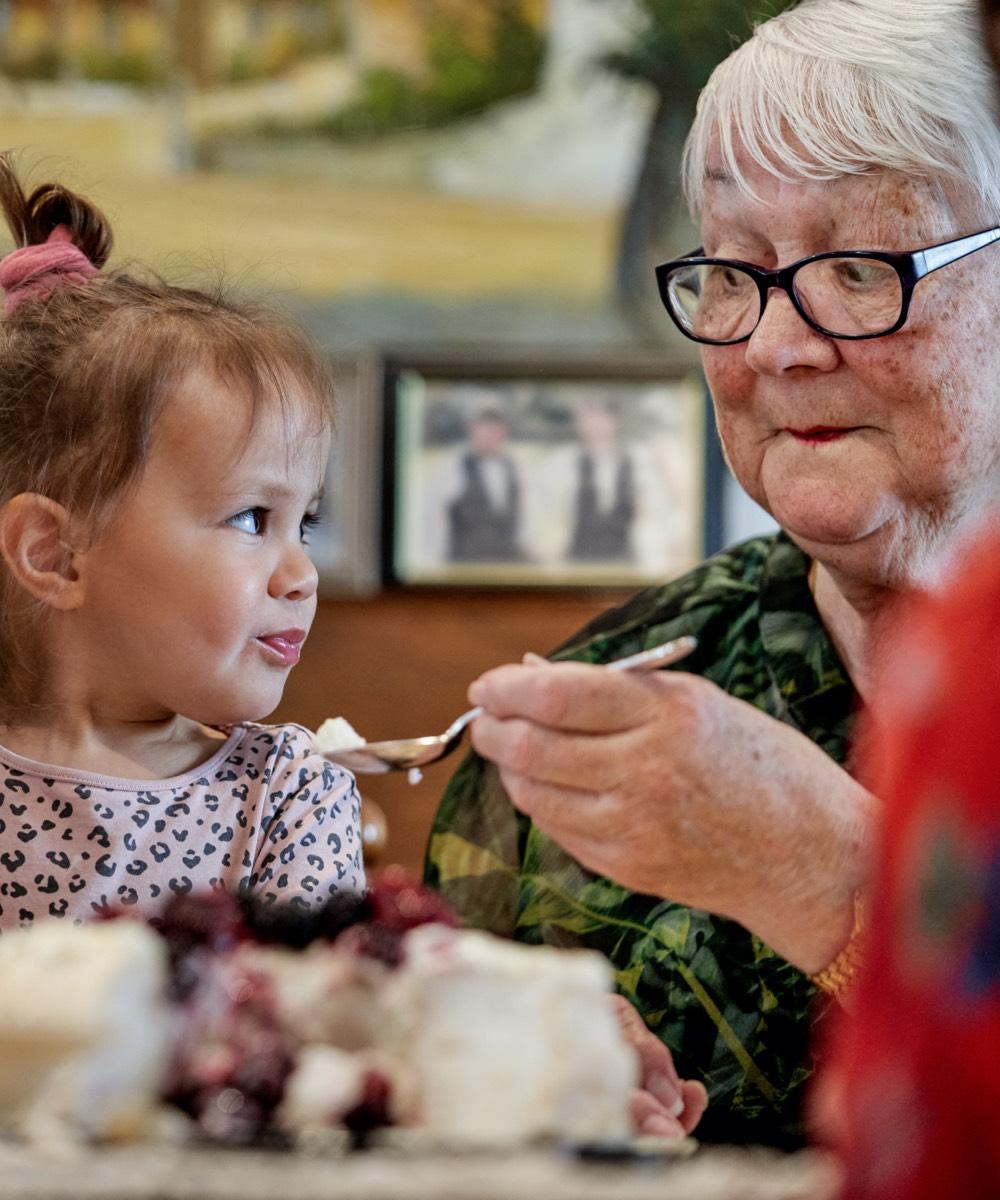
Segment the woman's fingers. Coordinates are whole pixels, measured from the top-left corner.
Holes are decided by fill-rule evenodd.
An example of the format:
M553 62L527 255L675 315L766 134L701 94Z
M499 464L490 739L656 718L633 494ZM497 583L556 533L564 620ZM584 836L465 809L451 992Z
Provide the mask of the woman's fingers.
M630 1110L633 1128L637 1134L667 1137L681 1137L693 1130L704 1113L707 1103L707 1092L700 1082L679 1080L670 1051L648 1028L635 1008L622 996L616 995L609 998L624 1039L635 1050L639 1064L640 1086L631 1099Z
M560 731L520 718L498 719L487 713L474 722L471 732L472 744L479 754L495 763L502 771L516 773L539 783L588 792L602 792L617 787L622 781L633 755L628 732L605 735Z
M630 1102L630 1116L633 1132L637 1135L678 1139L685 1137L686 1130L680 1121L666 1111L661 1103L646 1090L640 1089L633 1093Z
M673 1063L672 1055L664 1043L649 1030L639 1013L627 999L620 995L613 995L608 998L625 1041L636 1051L639 1063L641 1086L652 1093L669 1109L678 1108L681 1097L680 1081Z
M597 850L608 841L607 831L620 814L616 802L607 796L538 780L501 766L501 777L506 793L515 807L530 817L539 830L555 840L574 856L579 857L591 843L597 843L592 849Z
M706 1109L708 1104L707 1090L700 1081L686 1080L681 1082L683 1110L678 1118L685 1132L689 1134L695 1129Z
M471 685L468 695L471 704L481 705L494 717L503 718L515 716L555 729L601 733L632 728L651 718L656 702L641 676L612 672L601 666L569 662L561 663L505 665L487 672Z

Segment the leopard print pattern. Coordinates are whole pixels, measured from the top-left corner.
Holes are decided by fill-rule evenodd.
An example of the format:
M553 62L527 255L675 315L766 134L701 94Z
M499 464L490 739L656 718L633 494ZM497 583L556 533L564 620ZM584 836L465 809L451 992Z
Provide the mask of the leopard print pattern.
M352 775L313 752L309 731L294 725L247 724L233 727L213 758L185 775L161 781L116 779L37 763L0 748L0 931L50 917L80 921L108 911L124 910L143 916L155 915L170 896L212 888L248 889L266 898L309 909L342 892L364 890L358 792Z

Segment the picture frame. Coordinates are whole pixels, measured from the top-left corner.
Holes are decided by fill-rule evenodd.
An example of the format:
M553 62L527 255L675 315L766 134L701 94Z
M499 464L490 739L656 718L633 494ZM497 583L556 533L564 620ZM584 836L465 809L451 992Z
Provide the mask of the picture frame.
M381 356L372 349L361 349L334 355L331 359L334 381L334 417L331 450L317 526L309 534L309 553L319 573L319 593L321 598L375 594L381 586L382 480L383 422L383 366Z
M699 369L687 362L629 349L614 355L509 357L496 353L388 357L384 365L388 462L392 462L384 508L385 572L391 583L414 586L505 587L632 587L672 578L694 566L717 535L719 516L709 510L710 438L705 389Z

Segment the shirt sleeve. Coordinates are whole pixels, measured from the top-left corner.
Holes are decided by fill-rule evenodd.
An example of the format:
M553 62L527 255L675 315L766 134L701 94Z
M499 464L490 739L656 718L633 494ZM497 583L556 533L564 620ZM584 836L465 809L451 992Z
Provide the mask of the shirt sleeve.
M293 736L283 751L269 783L269 811L264 820L249 883L253 892L305 909L318 908L336 895L364 892L365 880L360 832L360 797L353 775L318 755Z
M513 937L517 923L523 843L529 822L518 814L505 794L495 767L471 753L453 777L443 798L430 834L425 864L425 881L445 896L466 926L486 930L502 937Z

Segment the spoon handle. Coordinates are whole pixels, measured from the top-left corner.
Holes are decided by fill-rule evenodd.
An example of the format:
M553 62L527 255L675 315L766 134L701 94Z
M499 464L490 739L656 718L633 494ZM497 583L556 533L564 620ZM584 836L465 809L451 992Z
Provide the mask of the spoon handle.
M685 635L680 637L626 657L610 661L605 665L608 670L643 672L660 668L681 660L693 652L697 646L697 641L693 636Z
M641 673L664 667L680 660L692 653L697 646L697 639L687 635L622 658L613 660L603 665L609 670ZM480 705L461 714L448 728L442 736L444 741L449 741L459 735L474 720L482 714L483 710Z

